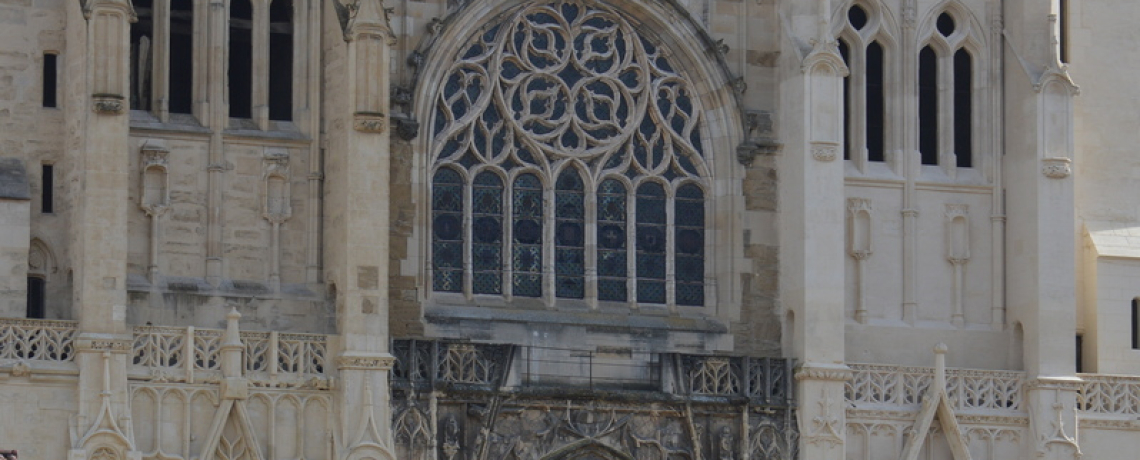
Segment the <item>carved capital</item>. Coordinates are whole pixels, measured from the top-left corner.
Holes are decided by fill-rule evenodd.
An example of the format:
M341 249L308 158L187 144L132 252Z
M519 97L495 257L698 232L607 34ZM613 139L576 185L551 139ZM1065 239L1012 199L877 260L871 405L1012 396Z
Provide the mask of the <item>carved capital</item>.
M797 381L806 380L829 381L845 382L849 380L854 376L854 372L846 366L839 365L804 364L796 368L794 377Z
M814 159L821 162L830 162L836 160L838 157L839 144L831 142L813 142L811 145L811 154Z
M367 133L384 133L387 129L387 117L385 114L376 112L356 112L353 118L354 120L353 125L355 130Z
M1042 161L1042 172L1046 177L1054 179L1063 179L1068 177L1072 174L1071 166L1071 162L1070 158L1056 157L1044 158Z
M125 103L125 99L122 95L108 94L92 94L92 106L95 113L107 115L116 115L124 113Z
M387 371L391 370L395 361L394 357L389 355L358 356L341 356L336 359L337 368L341 370L350 369Z

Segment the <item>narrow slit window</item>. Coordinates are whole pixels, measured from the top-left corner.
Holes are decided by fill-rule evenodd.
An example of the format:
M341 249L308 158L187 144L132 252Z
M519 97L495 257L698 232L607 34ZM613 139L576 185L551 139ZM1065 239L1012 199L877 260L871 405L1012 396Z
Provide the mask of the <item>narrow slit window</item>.
M1075 365L1075 370L1078 374L1084 372L1083 359L1083 335L1077 334L1075 342L1075 356L1076 360Z
M272 0L269 10L270 17L269 58L269 118L273 120L292 121L293 46L293 6L291 0Z
M235 0L230 3L228 78L229 116L236 118L252 118L252 7L249 0Z
M850 119L851 91L851 77L849 72L843 79L843 117L842 121L843 125L844 155L844 160L850 160L852 147L851 142L850 129L851 117ZM845 40L841 39L838 42L838 49L845 65L850 68L851 64L849 47Z
M919 94L919 148L921 155L921 162L925 165L938 165L938 93L937 82L938 78L937 57L933 49L928 46L923 48L919 55L919 74L918 78Z
M957 166L965 168L972 167L972 59L968 51L964 49L959 49L954 56L954 149L957 159Z
M153 0L135 0L133 4L138 20L130 25L130 109L135 110L150 110L152 99L152 75L154 54L154 15Z
M27 277L27 295L26 318L43 319L45 316L46 290L46 283L43 277Z
M50 108L57 107L57 93L58 63L56 54L46 53L43 56L43 79L42 86L43 90L42 97L42 106Z
M884 162L885 116L884 69L884 50L878 42L872 42L866 49L866 147L869 161Z
M49 214L54 212L54 167L50 164L43 164L41 168L41 213Z
M1058 23L1058 34L1059 58L1062 63L1069 63L1069 24L1070 20L1069 15L1069 0L1059 0Z
M1131 318L1131 345L1132 349L1140 349L1140 299L1132 299Z
M170 35L169 54L167 58L169 62L168 85L168 108L170 113L188 114L192 112L194 60L193 55L193 0L170 0Z

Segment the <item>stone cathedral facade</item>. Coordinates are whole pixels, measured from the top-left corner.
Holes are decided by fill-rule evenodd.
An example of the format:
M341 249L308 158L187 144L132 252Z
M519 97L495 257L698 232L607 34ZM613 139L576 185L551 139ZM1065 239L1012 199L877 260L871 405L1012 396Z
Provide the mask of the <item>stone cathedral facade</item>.
M24 458L86 460L720 460L1129 458L1140 444L1140 225L1137 111L1140 42L1132 24L1140 5L1121 0L5 0L0 1L0 405L0 449L17 449Z

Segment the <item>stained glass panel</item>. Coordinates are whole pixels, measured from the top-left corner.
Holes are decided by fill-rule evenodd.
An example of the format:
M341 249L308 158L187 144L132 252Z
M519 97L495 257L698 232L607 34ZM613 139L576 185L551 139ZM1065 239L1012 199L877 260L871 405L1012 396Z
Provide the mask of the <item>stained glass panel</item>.
M526 297L540 297L542 293L541 272L542 268L543 198L542 184L534 174L527 173L519 176L514 180L512 192L513 220L513 234L512 263L514 272L512 284L514 295Z
M599 300L610 301L624 301L628 300L627 283L627 259L626 255L627 235L626 229L627 211L627 190L623 183L615 179L607 179L599 186L597 194L598 296Z
M463 240L462 236L463 188L463 180L459 173L450 168L440 168L433 179L432 214L433 220L432 244L433 278L433 290L443 292L462 292L463 284Z
M637 261L637 301L644 303L665 303L666 225L666 197L664 188L656 182L645 182L637 188L636 205Z
M686 184L678 189L675 204L674 230L675 234L675 264L676 288L675 297L677 305L690 306L704 306L704 195L702 190L694 184Z
M476 175L472 189L472 292L476 294L501 294L502 248L502 205L503 183L499 176L489 170Z
M585 268L584 239L585 218L584 203L584 189L582 180L577 170L572 168L562 172L556 183L555 201L556 211L555 250L556 296L566 298L584 298L584 272Z

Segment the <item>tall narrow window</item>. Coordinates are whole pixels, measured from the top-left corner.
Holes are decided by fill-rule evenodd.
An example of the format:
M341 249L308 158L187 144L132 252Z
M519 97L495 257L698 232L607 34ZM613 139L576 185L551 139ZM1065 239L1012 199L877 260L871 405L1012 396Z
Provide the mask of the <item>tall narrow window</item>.
M57 107L57 80L58 76L57 63L57 54L44 53L43 57L42 88L42 106L52 108Z
M1069 63L1069 24L1070 20L1069 9L1069 0L1059 0L1058 23L1058 34L1059 58L1062 63Z
M954 115L954 150L957 157L957 167L972 167L972 161L972 59L967 49L959 49L954 55Z
M133 4L138 20L130 25L130 108L134 110L151 110L152 84L154 29L154 15L153 0L135 0Z
M250 0L231 0L230 5L229 32L228 86L229 104L229 116L237 118L250 118L252 114L252 33L253 15Z
M193 0L170 0L170 39L168 60L169 64L168 81L168 106L169 112L187 114L192 112L193 96L192 92L194 58L192 53L193 43Z
M273 120L292 120L293 46L293 8L291 0L272 0L269 10L270 19L269 56L269 118Z
M1131 318L1131 345L1133 349L1140 349L1140 299L1132 299Z
M627 286L627 190L621 182L615 179L606 179L600 186L598 192L597 219L598 269L598 299L608 301L626 301L628 297Z
M542 185L537 176L528 173L516 177L513 186L513 240L512 255L513 275L512 288L514 296L531 297L538 297L542 296L543 234L543 199Z
M697 185L687 184L678 188L675 200L674 224L675 236L676 303L683 306L700 306L704 304L704 193Z
M566 298L584 298L584 271L585 267L584 252L584 189L581 177L576 169L571 168L562 172L557 180L555 196L556 216L557 221L555 230L556 296Z
M919 73L918 77L919 101L919 148L921 155L922 164L938 165L938 89L937 84L938 78L937 57L933 49L928 46L922 49L919 55Z
M46 283L44 279L39 277L27 277L27 296L26 317L29 318L41 319L45 317Z
M1075 355L1076 359L1075 368L1077 373L1081 373L1084 372L1083 361L1083 335L1077 333L1075 343Z
M433 178L432 214L432 242L433 290L443 292L463 292L463 256L464 252L463 233L463 219L464 207L463 192L464 182L459 173L450 168L440 168Z
M850 131L850 125L852 121L850 115L851 107L851 77L850 72L843 79L843 120L844 160L851 160L852 142ZM849 46L845 40L841 39L838 42L838 49L845 65L851 67Z
M636 207L637 239L637 301L641 303L666 303L665 279L666 271L666 197L664 188L656 182L646 182L637 188Z
M881 45L876 41L869 44L866 50L866 86L865 90L866 116L866 147L869 161L884 162L885 114L884 83L884 51Z
M479 294L502 294L502 214L503 180L493 172L484 171L475 177L472 192L472 223L473 227L472 260L473 267L472 292Z
M41 168L41 212L46 214L54 212L54 167L50 164L43 164Z

